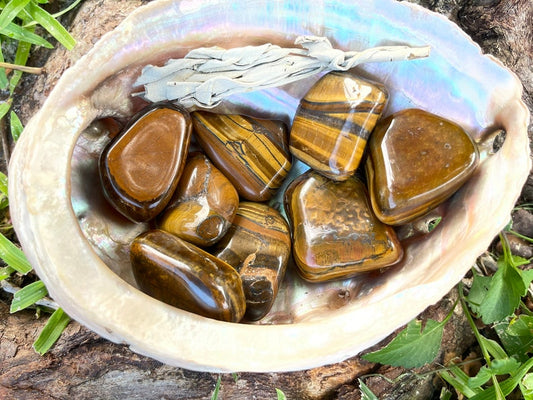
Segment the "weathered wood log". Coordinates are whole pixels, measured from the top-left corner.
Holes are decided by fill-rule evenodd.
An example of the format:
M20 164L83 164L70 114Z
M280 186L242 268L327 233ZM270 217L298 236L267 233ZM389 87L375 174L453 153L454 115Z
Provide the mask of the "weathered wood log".
M9 296L0 291L0 399L7 399L163 399L210 399L219 375L195 372L167 366L151 359L131 352L128 347L107 342L75 322L71 323L53 349L42 357L30 347L44 324L44 318L36 319L31 310L9 315ZM487 0L483 1L457 0L413 0L424 6L442 13L457 23L479 43L483 50L496 56L519 76L524 86L524 99L529 108L533 110L533 41L530 22L533 18L533 3L529 0ZM382 374L393 379L409 371L399 368L381 367L355 357L340 363L310 370L289 373L221 375L222 383L219 399L276 399L275 387L283 390L289 399L360 399L357 378L370 373ZM71 26L71 30L80 42L74 51L68 52L59 48L51 54L45 66L47 74L38 76L27 76L18 90L14 107L24 123L36 112L62 73L93 45L102 34L116 26L127 14L144 2L140 0L85 0ZM366 378L365 382L382 399L428 399L440 386L434 375L429 374L422 378L409 374L391 384L381 377ZM467 352L474 340L463 315L458 308L444 332L443 346L435 362L444 363ZM453 289L441 302L429 308L420 318L442 320L458 295ZM523 198L532 200L531 186L525 186ZM415 372L426 372L436 368L433 364ZM33 56L43 56L39 50ZM530 125L530 138L533 131Z

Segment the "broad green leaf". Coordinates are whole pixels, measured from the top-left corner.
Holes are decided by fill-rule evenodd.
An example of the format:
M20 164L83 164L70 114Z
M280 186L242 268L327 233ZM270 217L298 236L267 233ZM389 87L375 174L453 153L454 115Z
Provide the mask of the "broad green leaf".
M22 274L26 274L32 270L31 266L27 260L23 252L10 241L2 234L0 232L0 257L6 264Z
M484 276L474 272L472 285L468 295L466 298L470 308L475 315L480 316L480 307L486 295L489 288L492 277Z
M25 6L31 1L29 0L11 0L5 6L0 14L0 30L8 26Z
M490 355L495 359L503 359L508 358L508 355L500 345L499 343L491 339L489 339L483 336L480 336L481 342L480 344L484 346Z
M8 179L6 175L4 173L0 172L0 192L7 196L8 196Z
M12 268L8 266L9 267L0 267L0 281L5 279L9 277L15 270Z
M533 280L533 269L529 269L531 270L522 270L522 275L524 283L526 287L529 287Z
M503 396L506 396L512 392L519 384L522 379L529 371L533 366L533 357L526 362L527 363L522 364L516 374L505 380L501 382L498 387L500 389ZM495 390L494 386L491 386L481 392L470 398L470 400L492 400L497 399L499 394L497 390Z
M487 366L483 366L475 376L468 379L467 386L473 389L481 387L491 379L493 375L493 372Z
M521 391L524 398L524 400L533 400L533 373L527 373L522 380L519 385Z
M521 363L514 358L510 357L500 359L494 359L491 363L491 369L494 375L504 375L508 374L513 375L520 369Z
M375 394L367 387L361 379L358 379L359 384L359 388L361 392L361 400L379 400Z
M74 39L62 25L51 15L46 11L33 2L32 2L27 5L26 9L33 19L36 21L54 37L60 43L69 50L73 49L76 43Z
M48 294L48 292L43 282L39 280L30 284L19 290L14 294L10 309L10 314L24 309L32 305L37 301L41 299Z
M531 263L529 262L531 261L527 259L520 256L514 255L515 254L511 254L509 255L510 259L510 264L516 267L517 267Z
M533 316L521 315L519 317L514 319L509 322L505 321L495 325L494 328L507 353L511 356L516 357L519 361L524 362L529 358L528 353L533 352Z
M47 322L36 341L34 342L33 347L35 351L41 355L45 354L53 345L57 340L68 324L70 319L66 313L59 307L50 317Z
M10 111L10 128L12 137L14 142L16 142L20 136L24 128L20 120L17 115L14 111Z
M6 36L19 41L33 44L47 48L54 48L48 41L41 37L37 35L28 29L23 28L18 25L13 23L9 23L6 28L0 29L0 33Z
M479 312L482 319L485 324L490 324L502 320L513 313L519 305L522 296L525 295L527 289L524 283L521 275L519 271L503 259L498 260L498 269L491 280L487 293L479 308Z
M214 391L211 397L211 400L217 400L221 384L221 377L219 374L219 376L216 383Z
M276 388L277 400L286 400L286 396L283 391L279 390L281 389Z
M440 323L430 319L426 321L425 327L422 331L422 325L420 321L416 320L411 321L404 330L397 335L387 346L375 352L369 353L361 357L369 361L395 366L402 366L406 368L417 368L429 363L435 359L440 347L444 326L447 321L447 319Z

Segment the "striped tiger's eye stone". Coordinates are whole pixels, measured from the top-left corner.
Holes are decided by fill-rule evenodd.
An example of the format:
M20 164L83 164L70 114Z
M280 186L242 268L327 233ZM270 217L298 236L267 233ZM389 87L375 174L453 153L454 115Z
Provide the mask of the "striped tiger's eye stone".
M380 220L388 224L395 225L404 224L430 211L449 197L471 176L478 163L479 157L477 148L468 134L457 124L425 111L417 109L407 109L392 115L378 123L369 141L369 155L366 166L370 194L374 211Z
M288 149L286 128L285 124L279 121L262 120L240 115L222 115L201 111L192 113L193 123L197 139L203 149L211 160L224 174L232 183L243 198L247 200L261 202L270 199L280 186L291 167L291 156Z
M144 110L133 118L120 134L114 138L102 152L99 162L99 171L105 197L119 212L134 222L144 222L153 218L163 210L170 200L177 185L184 166L192 130L192 124L188 111L175 106L158 104Z
M325 75L312 87L301 101L296 113L290 134L290 150L293 155L320 173L334 180L341 181L345 180L355 172L359 165L369 136L377 121L380 117L388 99L388 95L384 86L356 77L350 73L338 72L332 72Z
M231 227L227 234L216 246L213 254L234 267L239 271L243 284L247 305L245 318L249 320L258 320L265 316L271 308L277 294L280 283L283 279L290 254L291 246L289 229L287 223L278 211L264 204L248 202L241 202Z
M209 160L206 156L200 153L196 153L189 156L175 193L171 201L165 210L159 222L160 229L174 234L187 241L200 246L210 246L223 237L229 228L239 204L238 193L229 181Z
M333 181L314 171L310 170L293 181L285 193L285 205L293 230L293 256L301 276L308 281L322 281L353 276L357 273L377 269L391 265L399 261L403 255L403 251L393 229L379 221L373 213L365 186L355 175L342 182Z
M240 276L234 268L197 247L169 233L159 230L151 230L140 235L131 243L130 254L134 275L140 289L147 294L172 306L207 317L230 322L237 322L241 320L245 312L246 305Z

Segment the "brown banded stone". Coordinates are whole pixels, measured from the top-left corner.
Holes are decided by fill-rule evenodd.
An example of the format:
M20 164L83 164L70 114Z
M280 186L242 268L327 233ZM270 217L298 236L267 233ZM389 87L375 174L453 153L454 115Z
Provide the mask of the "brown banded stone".
M366 165L369 189L373 208L375 213L381 221L393 225L404 224L430 211L449 197L469 178L477 166L479 158L477 147L467 133L457 124L425 111L417 109L407 109L394 114L379 122L370 138L369 147L369 155Z
M200 246L208 246L212 245L222 238L229 228L239 204L239 198L237 192L231 183L209 160L203 153L192 153L188 159L173 197L157 224L161 229L176 235L185 240Z
M394 264L402 258L403 251L393 229L379 221L373 213L365 186L355 175L342 182L333 181L311 170L292 181L285 193L285 206L292 226L293 244L293 256L301 276L308 281L322 281L353 276L357 273L377 269Z
M108 201L122 214L134 222L144 222L153 218L162 211L171 198L183 169L192 129L189 113L184 109L171 105L158 104L142 111L132 119L128 126L106 146L99 160L99 171L104 193Z
M239 322L244 315L246 305L240 276L234 268L197 247L169 233L159 230L151 230L140 235L132 242L130 252L132 265L135 278L141 290L154 298L181 309L207 317L230 322Z
M196 136L202 148L213 162L232 183L243 198L252 201L265 201L271 198L280 186L290 169L291 165L291 156L288 148L286 127L283 122L257 119L251 117L239 115L221 115L208 112L199 111L191 113Z
M284 275L290 254L291 246L289 229L287 223L278 211L264 204L248 202L241 202L232 225L227 234L215 247L212 253L234 267L239 271L243 284L247 305L245 318L249 320L259 320L268 313L276 297L280 283Z
M296 113L290 134L290 150L294 156L325 176L338 181L345 180L355 172L359 165L370 133L381 115L388 99L387 91L382 85L359 78L350 73L344 72L332 72L325 75L312 87L301 101Z

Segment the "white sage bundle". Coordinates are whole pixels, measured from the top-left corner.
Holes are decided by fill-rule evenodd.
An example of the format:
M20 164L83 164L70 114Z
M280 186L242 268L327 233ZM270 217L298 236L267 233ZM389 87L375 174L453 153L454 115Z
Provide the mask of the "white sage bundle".
M204 108L212 108L225 98L233 94L279 86L309 77L320 72L329 70L346 71L361 63L410 60L427 57L430 50L429 46L420 47L398 46L385 46L372 48L361 51L345 51L334 49L326 37L300 36L294 42L303 48L283 48L269 43L258 46L248 46L230 49L215 47L194 49L181 59L171 59L165 65L160 67L149 65L143 68L142 73L136 82L136 86L144 85L144 92L139 94L149 101L155 102L168 100L177 102L186 107L198 106Z

